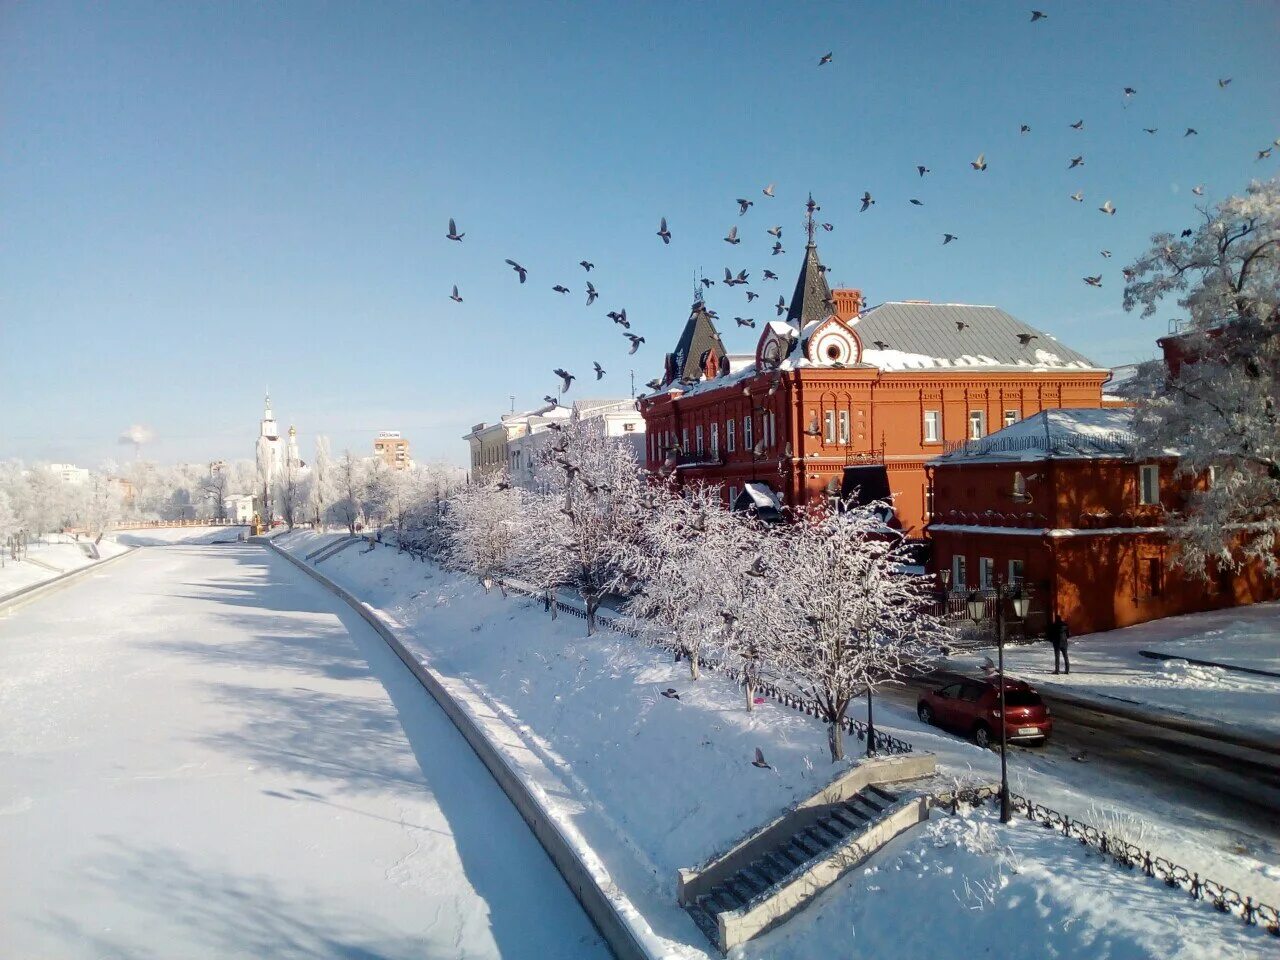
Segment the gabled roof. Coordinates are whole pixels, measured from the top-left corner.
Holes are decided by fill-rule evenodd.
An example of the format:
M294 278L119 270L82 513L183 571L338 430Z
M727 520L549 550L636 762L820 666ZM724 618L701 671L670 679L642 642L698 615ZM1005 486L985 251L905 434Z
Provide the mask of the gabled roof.
M1067 459L1128 458L1134 456L1133 408L1078 408L1045 410L977 440L968 441L958 448L934 459L930 463L940 466L977 462L1017 462Z
M698 299L694 303L692 311L673 353L675 364L675 376L677 380L698 380L702 374L701 359L708 349L715 348L720 356L725 356L727 352L702 300Z
M1058 368L1101 370L1106 369L1052 337L994 306L914 302L887 302L863 312L853 323L864 347L863 361L885 370L961 367Z
M800 329L810 322L824 319L834 312L831 291L819 258L816 244L811 239L806 248L804 259L786 317L787 322Z

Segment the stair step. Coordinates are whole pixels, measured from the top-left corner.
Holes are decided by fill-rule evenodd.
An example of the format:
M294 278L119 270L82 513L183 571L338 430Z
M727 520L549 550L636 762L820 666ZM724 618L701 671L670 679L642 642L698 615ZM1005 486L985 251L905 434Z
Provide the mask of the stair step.
M856 812L867 821L872 821L878 819L882 811L882 807L876 805L859 794L847 802L847 806Z
M709 913L698 905L686 905L686 910L699 928L712 943L717 943L719 934L717 922L714 915Z
M742 872L740 871L722 881L722 886L733 894L742 905L746 903L754 896L755 888L742 877Z
M869 817L868 809L861 806L857 803L857 796L843 802L842 808L859 821L865 824Z
M818 855L820 848L815 841L802 834L796 834L791 841L792 848L798 848L806 854L805 861Z
M832 827L827 820L819 820L810 825L810 830L824 839L826 846L831 846L841 841L844 837L844 831L837 828Z
M734 892L725 882L712 888L710 892L712 896L721 906L720 912L734 910L741 906L745 901Z
M848 832L860 831L866 823L863 819L850 813L847 809L835 808L831 812L830 817L842 824Z
M876 810L878 814L889 804L885 799L868 789L864 789L856 795L856 799Z
M773 885L763 877L754 866L740 869L732 878L738 890L745 893L744 899L749 901Z
M784 870L775 855L771 853L763 856L753 864L752 869L772 886L778 882L790 872L791 866L788 861L788 867Z
M801 831L806 837L811 839L819 848L819 853L823 852L835 842L835 838L828 836L826 832L819 829L816 824L810 824Z
M804 851L800 850L788 841L785 845L774 849L772 854L776 861L787 867L788 873L807 861L807 855Z
M898 795L887 790L876 784L871 784L865 789L872 791L884 800L891 804L897 801Z

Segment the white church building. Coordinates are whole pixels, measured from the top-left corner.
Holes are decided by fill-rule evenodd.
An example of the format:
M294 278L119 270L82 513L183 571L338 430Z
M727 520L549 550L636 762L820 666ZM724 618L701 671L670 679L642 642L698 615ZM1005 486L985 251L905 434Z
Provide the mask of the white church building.
M253 505L255 512L269 523L278 515L277 503L278 487L291 468L296 471L304 470L306 466L299 456L296 428L291 425L286 439L282 438L272 410L269 393L265 399L265 406L255 450L256 481Z

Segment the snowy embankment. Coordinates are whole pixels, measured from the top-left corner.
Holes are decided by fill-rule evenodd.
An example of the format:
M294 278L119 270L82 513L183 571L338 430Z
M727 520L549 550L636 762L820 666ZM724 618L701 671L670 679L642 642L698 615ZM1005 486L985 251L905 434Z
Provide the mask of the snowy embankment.
M180 544L207 544L237 541L240 535L248 535L249 528L245 526L216 525L203 527L196 526L163 528L142 528L135 530L121 530L108 535L113 539L130 546L160 546Z
M554 622L535 601L485 592L476 584L384 548L342 551L318 569L368 602L473 712L502 719L510 736L501 745L567 825L587 843L672 956L701 956L710 948L676 901L676 869L699 864L831 778L823 729L812 719L767 702L748 715L738 687L717 674L691 683L685 665L627 636L608 631L587 639L582 621L563 616ZM940 813L925 827L894 842L803 914L742 950L742 957L801 958L858 945L884 947L911 939L933 958L1003 955L1028 942L1051 942L1058 957L1224 957L1262 955L1275 944L1264 934L1152 881L1133 878L1072 842L1024 822L989 838L986 812L952 821ZM1173 816L1144 838L1152 847L1268 902L1275 902L1280 876L1248 857L1199 846ZM1048 764L1026 764L1014 779L1015 790L1084 818L1107 794L1107 782L1079 765L1061 771ZM904 709L884 705L877 723L937 755L949 771L991 778L998 764L993 754L923 726ZM1127 796L1114 815L1121 824L1136 810L1158 817L1168 809L1154 796ZM276 542L299 557L316 549L327 537L301 531ZM773 769L758 769L749 762L759 746ZM661 695L672 687L680 699Z
M15 561L6 555L0 568L0 597L50 581L62 575L124 553L127 546L105 537L95 548L92 538L81 537L78 542L71 535L51 534L30 544L24 561ZM93 555L96 548L97 560Z
M1168 713L1222 731L1276 742L1280 737L1280 676L1272 677L1174 659L1155 659L1142 655L1143 651L1280 673L1280 603L1268 603L1163 619L1107 632L1081 636L1070 643L1071 674L1053 675L1053 651L1047 643L1006 647L1006 669L1050 692L1060 688L1064 693ZM971 669L988 650L951 659L957 667Z

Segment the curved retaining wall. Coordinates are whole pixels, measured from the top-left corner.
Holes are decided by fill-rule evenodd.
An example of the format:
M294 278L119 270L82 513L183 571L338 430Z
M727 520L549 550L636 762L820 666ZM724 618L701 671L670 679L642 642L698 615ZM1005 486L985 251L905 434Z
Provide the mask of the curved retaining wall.
M14 610L46 595L72 585L75 581L104 566L120 560L136 552L138 548L129 546L124 552L108 558L100 560L56 576L50 579L0 597L0 615L7 615Z
M342 599L380 635L446 713L523 817L618 960L654 960L659 955L647 949L618 903L610 897L597 877L582 859L574 844L567 838L554 817L531 790L518 770L461 705L449 693L435 674L414 657L375 611L344 588L277 545L266 541L267 546Z

